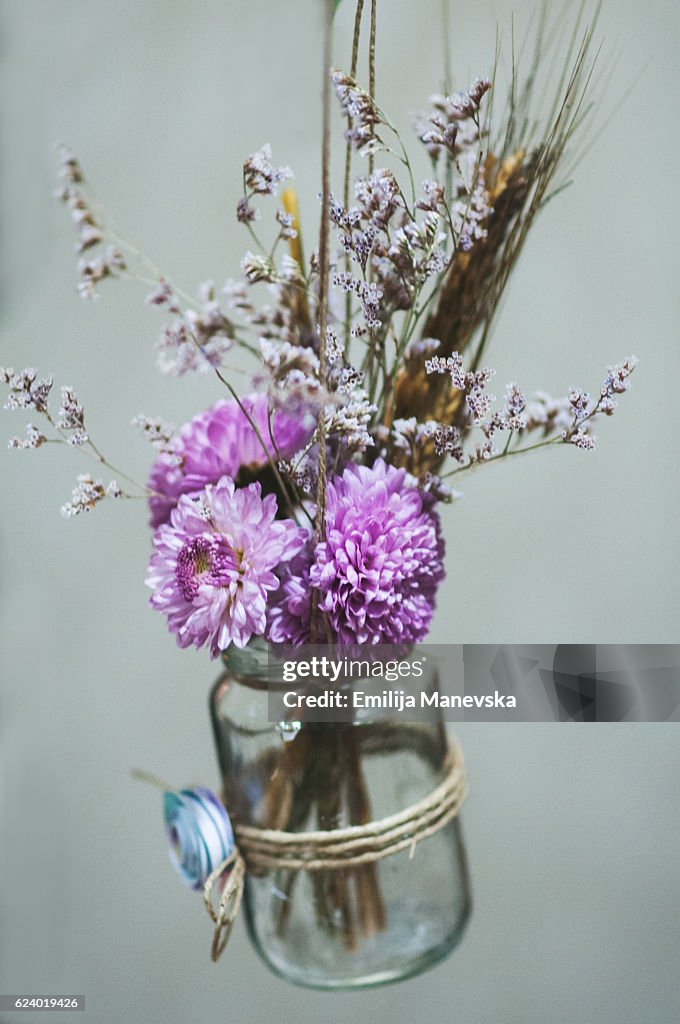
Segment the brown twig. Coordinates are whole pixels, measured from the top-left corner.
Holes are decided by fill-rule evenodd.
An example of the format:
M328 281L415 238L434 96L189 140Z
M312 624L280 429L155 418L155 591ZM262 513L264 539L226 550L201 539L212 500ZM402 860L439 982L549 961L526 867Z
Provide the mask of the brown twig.
M375 71L376 59L377 9L377 0L371 0L371 16L369 46L369 93L371 100L375 101L376 89L376 75ZM368 162L369 174L373 174L375 163L375 157L372 151L369 153Z
M385 929L387 921L384 901L380 888L377 865L372 863L359 866L355 872L358 900L363 936L370 937ZM372 813L362 769L360 739L355 728L349 728L346 739L348 768L347 773L348 805L352 824L365 824L371 820Z
M327 345L329 266L329 243L330 221L329 216L330 182L330 79L332 46L333 0L326 0L326 21L324 34L322 112L322 203L319 248L319 297L318 308L319 330L319 380L323 394L327 389ZM317 429L318 461L317 467L318 477L316 499L315 530L319 541L325 536L325 527L327 472L326 436L325 423L325 408L321 408ZM311 638L313 643L318 633L318 591L314 590L312 594L311 621Z
M361 29L361 22L365 0L357 0L354 25L351 62L351 78L356 78ZM351 139L346 141L343 198L344 209L349 209L349 200L351 173L352 149ZM345 299L345 353L348 349L351 335L352 298L351 293L347 292ZM348 274L351 266L349 252L345 256L345 269ZM348 116L348 131L352 126L352 119Z

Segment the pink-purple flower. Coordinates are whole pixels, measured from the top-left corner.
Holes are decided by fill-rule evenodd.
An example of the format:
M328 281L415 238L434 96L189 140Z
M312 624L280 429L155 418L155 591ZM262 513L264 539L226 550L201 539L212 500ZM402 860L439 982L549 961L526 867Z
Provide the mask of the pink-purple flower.
M272 412L270 429L270 413L266 395L254 394L241 399L241 406L234 400L222 400L208 410L198 415L183 427L173 445L173 452L159 455L153 466L149 477L151 524L154 528L167 521L180 496L184 494L197 494L208 484L216 484L224 475L236 479L243 470L253 473L267 465L270 458L275 462L292 458L309 440L311 433L308 425L279 411ZM257 433L250 421L257 425Z
M341 475L329 481L327 497L326 536L306 558L302 555L281 569L282 586L271 598L268 613L268 636L273 642L300 643L309 639L311 588L318 589L318 609L324 613L336 639L340 644L414 643L424 638L434 612L436 590L444 575L444 544L433 498L418 488L405 472L378 459L371 467L350 464Z
M153 592L150 604L165 615L180 647L208 645L214 658L232 644L243 648L252 636L265 633L267 596L279 587L279 578L274 571L302 549L307 533L290 520L277 519L277 503L274 494L262 498L258 482L238 489L230 478L225 477L217 484L207 486L197 499L182 495L171 515L171 523L160 526L155 533L147 583Z
M311 538L298 555L287 563L279 567L280 587L275 594L271 596L267 610L267 637L271 642L299 646L310 641L311 594L310 573L313 557L313 543Z

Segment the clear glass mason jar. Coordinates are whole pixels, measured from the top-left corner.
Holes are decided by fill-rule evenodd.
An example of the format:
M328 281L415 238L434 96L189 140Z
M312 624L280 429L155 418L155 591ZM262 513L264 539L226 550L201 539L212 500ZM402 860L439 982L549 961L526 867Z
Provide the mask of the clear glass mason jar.
M225 801L233 822L296 832L341 828L392 815L421 800L443 780L447 746L446 730L439 709L429 708L427 721L411 724L391 711L365 712L353 723L276 724L268 721L267 644L257 643L228 655L225 671L213 687L210 704ZM254 946L271 969L285 979L307 987L333 989L377 985L413 976L443 959L458 943L470 914L471 896L460 822L457 817L439 831L418 843L413 858L406 849L369 864L317 871L282 869L247 875L244 898L247 924Z

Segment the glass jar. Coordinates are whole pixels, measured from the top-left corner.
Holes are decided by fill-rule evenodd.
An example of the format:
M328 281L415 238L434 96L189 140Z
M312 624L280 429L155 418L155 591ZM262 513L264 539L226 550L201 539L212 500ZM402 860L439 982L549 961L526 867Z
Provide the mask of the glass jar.
M228 655L226 670L212 689L210 704L226 807L234 823L299 833L358 825L397 813L429 794L444 779L447 737L439 709L428 708L426 721L410 724L394 711L362 711L360 719L347 723L273 723L268 721L267 646L258 642ZM377 985L413 976L443 959L459 942L472 907L460 820L456 819L418 843L412 857L406 849L369 864L317 871L283 869L247 874L244 899L248 929L256 949L274 973L302 986L333 989Z

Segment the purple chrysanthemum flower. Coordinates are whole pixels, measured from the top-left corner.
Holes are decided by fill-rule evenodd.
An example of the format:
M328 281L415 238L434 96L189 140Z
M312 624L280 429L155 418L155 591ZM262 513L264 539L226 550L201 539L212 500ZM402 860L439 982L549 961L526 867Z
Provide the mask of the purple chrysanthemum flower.
M309 639L310 587L319 588L319 611L324 612L338 642L342 644L409 644L421 640L427 632L434 610L436 590L444 575L444 544L432 497L420 490L404 472L379 459L370 467L350 464L341 475L329 481L327 497L326 537L306 559L302 553L282 570L282 588L272 597L268 611L268 636L273 641L299 644Z
M198 415L183 427L173 445L173 452L160 454L153 466L147 484L153 493L150 498L151 524L154 528L167 521L181 494L197 494L208 484L214 484L226 475L235 479L243 468L252 473L266 466L269 456L275 461L290 459L308 443L312 431L307 423L293 419L280 411L273 412L271 435L266 395L253 394L240 401L254 422L267 448L267 452L238 402L222 400L210 409Z
M154 550L150 560L147 584L153 591L150 601L153 608L165 614L180 647L209 645L213 658L232 643L243 648L252 636L264 634L266 623L265 614L268 594L279 587L279 579L273 570L296 555L303 546L307 533L290 520L276 520L277 504L274 494L262 499L260 485L256 483L237 489L232 480L225 476L216 486L208 485L197 500L183 494L171 514L171 523L160 526L154 536Z
M310 573L313 556L313 546L311 540L292 560L278 569L277 574L280 580L280 589L271 597L267 610L267 637L271 642L299 646L310 641L311 594Z

